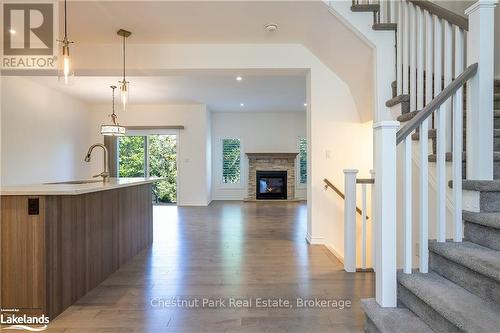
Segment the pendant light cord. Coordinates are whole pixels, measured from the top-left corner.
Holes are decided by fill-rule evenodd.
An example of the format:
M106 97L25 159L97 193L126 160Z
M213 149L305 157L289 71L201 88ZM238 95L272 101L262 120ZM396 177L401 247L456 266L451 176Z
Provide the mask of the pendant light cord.
M112 114L115 115L115 96L114 91L115 93L115 89L113 86L112 88Z
M64 15L65 19L64 26L65 36L64 38L66 42L67 40L67 1L65 0L64 3Z
M125 86L126 82L126 48L125 43L126 45L126 38L124 34L123 37L123 83Z

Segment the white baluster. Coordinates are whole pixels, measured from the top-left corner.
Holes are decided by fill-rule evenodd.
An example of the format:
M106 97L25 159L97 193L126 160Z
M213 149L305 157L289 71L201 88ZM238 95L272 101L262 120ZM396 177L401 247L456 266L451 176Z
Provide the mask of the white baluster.
M395 0L391 0L393 1L389 1L389 19L388 23L397 23L397 6L398 2Z
M367 189L366 188L367 184L362 184L362 237L361 241L362 247L362 269L365 270L367 265L366 264L366 249L367 251L366 244L367 241L366 236L367 219L366 208L366 193Z
M449 22L445 20L444 23L444 76L444 87L448 86L452 82L453 60L453 33L452 26ZM450 130L447 131L445 139L446 141L446 151L451 152L452 134L451 129L452 127L452 99L448 98L444 105L445 116L446 120L445 127Z
M437 238L438 242L444 242L446 233L445 231L446 221L446 162L445 158L446 148L446 115L444 106L442 105L436 112L437 147L436 156L437 190L437 219ZM436 16L434 16L434 90L435 96L441 92L442 88L442 21Z
M356 176L359 170L344 170L345 178L344 222L344 268L346 272L356 272Z
M379 23L387 23L387 1L385 0L380 0L379 3L380 7L379 16Z
M420 140L419 144L420 150L420 201L420 211L419 216L420 220L419 227L419 268L421 273L428 273L428 248L427 244L428 240L428 199L428 168L428 159L429 143L428 138L429 120L425 120L420 127ZM426 54L425 69L426 73L425 80L426 81L425 106L433 100L432 92L433 52L433 32L432 17L428 11L424 11L426 29L425 46L425 56Z
M397 95L403 94L403 73L402 69L403 63L403 43L402 39L403 33L403 5L401 1L398 1L397 29L396 35L397 41L396 45L397 47L397 56L396 62L397 64L396 73L397 79L396 77L397 89Z
M453 119L454 123L453 132L453 183L453 192L454 212L453 216L454 222L454 242L461 242L463 237L462 206L462 169L463 165L462 161L463 141L463 89L461 88L454 94L453 105ZM463 72L464 68L464 31L457 26L455 26L455 78Z
M416 7L417 19L417 37L416 39L417 43L416 52L417 63L416 67L417 73L417 91L416 110L422 110L424 106L424 59L425 55L424 40L424 35L425 29L423 12L421 8Z
M397 170L396 163L396 132L399 126L399 122L395 121L383 121L374 124L374 163L375 179L374 190L377 204L372 214L376 222L375 226L376 252L376 266L377 272L376 279L376 301L382 307L396 307L397 303L396 254L397 245L396 242L396 175Z
M402 2L403 8L403 23L401 40L403 48L402 61L403 65L402 69L402 73L403 78L402 83L403 87L402 88L403 94L408 94L409 92L409 32L409 6L406 0Z
M408 136L404 141L404 154L403 177L402 175L403 183L403 218L404 240L404 257L403 270L405 274L410 274L412 269L412 214L412 155L411 136Z
M410 111L415 111L416 109L417 88L416 83L416 44L417 40L416 35L416 15L415 6L412 2L409 5L409 39L410 47L409 51L410 63L409 67L410 73L409 75L410 79Z

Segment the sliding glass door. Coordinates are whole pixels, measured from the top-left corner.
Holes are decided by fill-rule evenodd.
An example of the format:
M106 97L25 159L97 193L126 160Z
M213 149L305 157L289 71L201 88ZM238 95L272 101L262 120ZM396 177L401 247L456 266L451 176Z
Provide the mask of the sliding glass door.
M118 173L119 177L159 177L166 179L153 184L153 199L156 204L168 204L177 202L177 134L157 134L143 133L136 131L127 136L118 138Z

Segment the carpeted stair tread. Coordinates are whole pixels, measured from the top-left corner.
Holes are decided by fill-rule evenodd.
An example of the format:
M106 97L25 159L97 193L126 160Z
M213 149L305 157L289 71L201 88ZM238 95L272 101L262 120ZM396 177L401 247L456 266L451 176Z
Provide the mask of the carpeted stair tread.
M431 162L435 163L437 159L437 155L435 154L430 154L428 157L428 161ZM447 152L445 155L445 161L447 162L451 162L452 160L452 152ZM465 160L465 152L463 152L462 155L462 162L466 161Z
M495 110L494 113L494 117L499 118L500 118L500 110Z
M429 250L456 263L466 267L476 272L486 276L500 283L500 252L467 241L461 242L455 242L449 241L442 243L433 240L429 242Z
M396 31L397 29L397 24L393 23L376 23L372 25L373 30L380 31Z
M465 190L475 191L486 192L500 192L500 180L463 180L462 185L462 189Z
M477 212L463 211L462 215L464 220L467 222L473 223L492 228L500 229L500 213L485 213ZM500 257L496 260L500 261Z
M500 129L494 129L494 137L500 137Z
M415 116L418 114L419 110L415 111L413 111L405 113L397 117L397 121L402 122L406 122L410 120Z
M351 10L354 12L378 12L380 9L380 5L376 4L356 4L351 6Z
M375 325L381 333L433 333L434 331L410 310L403 308L383 308L379 306L375 299L371 298L371 299L361 299L361 305L366 315Z
M424 302L443 317L464 332L497 332L500 327L500 308L490 302L486 301L448 280L432 272L425 274L416 272L412 274L405 274L398 271L398 282Z
M410 100L410 99L409 95L405 94L401 95L399 95L385 102L387 107L391 107L404 102L409 102Z
M436 138L437 131L435 130L437 129L430 129L428 132L428 137L429 139L433 139ZM417 141L419 140L420 134L419 132L416 132L412 134L412 140ZM500 137L500 132L499 135Z
M500 152L493 152L493 158L494 162L500 162ZM446 153L445 154L445 158L446 162L451 162L452 160L452 152L448 152ZM431 162L436 162L437 155L435 154L430 154L428 157L428 161ZM462 154L462 162L465 162L466 160L466 154L464 151Z
M495 93L494 95L494 99L497 101L500 100L500 93Z

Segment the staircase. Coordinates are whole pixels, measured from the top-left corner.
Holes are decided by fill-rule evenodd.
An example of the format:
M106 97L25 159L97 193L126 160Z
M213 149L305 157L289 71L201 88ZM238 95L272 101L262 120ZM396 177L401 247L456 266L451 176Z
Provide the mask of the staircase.
M401 113L397 119L404 128L398 132L396 144L404 143L404 177L420 176L420 192L427 191L427 163L434 164L438 174L437 205L443 205L445 194L445 181L453 191L454 207L462 207L462 192L464 205L460 215L455 211L455 216L462 216L455 224L454 240L446 240L443 221L433 221L433 215L419 220L420 232L425 225L425 235L419 235L420 244L427 243L427 251L420 250L419 269L413 269L411 249L412 242L411 181L405 184L403 196L403 227L405 235L403 270L397 270L397 307L383 307L374 299L362 299L362 307L365 313L365 331L370 332L418 333L427 332L500 332L500 81L494 81L494 125L493 160L494 180L479 181L466 179L467 154L465 150L466 130L465 108L466 94L448 95L442 105L429 112L412 132L403 133L405 125L417 123L414 119L441 96L462 71L460 67L451 68L460 53L453 50L450 40L454 38L454 49L468 28L469 22L427 1L353 1L352 12L373 12L373 30L395 30L397 37L397 49L396 81L392 83L393 98L385 104L389 108L397 107ZM411 160L412 150L409 139L418 144L421 156L428 156L418 175L411 174ZM447 122L444 115L449 114L451 119L451 109L462 121L453 130L463 132L450 138L443 135L455 125ZM427 222L438 224L438 241L427 239ZM428 43L420 34L423 26L439 37L438 42ZM445 162L452 164L453 178L457 186L453 190L453 181L446 182ZM433 48L438 55L420 54L419 47ZM414 44L404 39L410 34L420 40ZM442 65L428 67L427 63L445 59ZM428 216L428 207L420 204L420 212ZM377 268L377 279L386 279L378 271L386 268ZM460 151L446 151L455 146L460 147ZM436 28L436 24L442 22L442 27ZM421 258L428 255L428 261ZM428 197L420 196L420 201ZM396 9L395 3L402 7Z
M434 240L429 241L429 273L414 272L410 275L398 271L398 308L381 308L374 299L362 299L362 306L365 313L365 328L367 332L421 333L426 332L500 332L500 180L486 181L473 181L463 180L462 189L479 198L479 212L463 211L464 229L464 241L459 243L451 241L439 243ZM495 111L495 153L495 180L500 178L500 148L500 111ZM430 129L428 137L434 147L434 153L429 155L429 162L434 163L436 129ZM495 81L495 108L500 110L500 81ZM418 111L403 113L398 119L403 122L409 121ZM419 141L419 133L414 133L411 140Z

